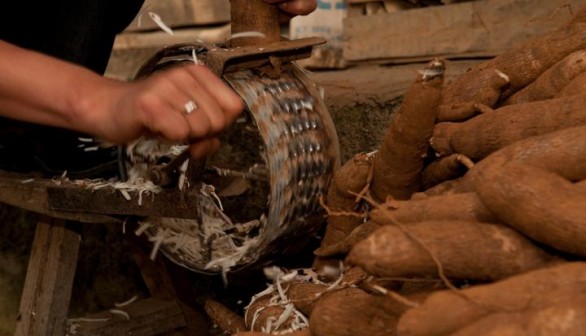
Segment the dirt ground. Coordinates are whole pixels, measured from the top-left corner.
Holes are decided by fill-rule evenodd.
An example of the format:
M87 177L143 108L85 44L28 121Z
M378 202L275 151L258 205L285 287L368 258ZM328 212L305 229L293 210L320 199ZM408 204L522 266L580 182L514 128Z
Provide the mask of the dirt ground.
M122 302L135 295L146 296L146 289L140 278L138 269L129 257L126 243L122 238L121 228L110 225L85 225L82 230L82 244L71 303L71 315L75 316L106 309L112 307L115 302ZM26 271L26 267L34 235L36 215L7 206L0 205L0 336L13 335L20 297Z

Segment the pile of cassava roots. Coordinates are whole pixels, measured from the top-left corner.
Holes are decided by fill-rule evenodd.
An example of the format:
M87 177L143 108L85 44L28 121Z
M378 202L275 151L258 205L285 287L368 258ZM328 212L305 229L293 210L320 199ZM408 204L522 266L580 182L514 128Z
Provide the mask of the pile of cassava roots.
M275 286L254 297L243 318L210 301L206 307L212 318L225 332L240 335L370 336L387 335L413 336L550 335L586 335L586 12L586 7L577 12L571 21L557 30L529 41L473 68L448 82L444 80L445 63L437 58L416 75L377 152L357 155L337 170L323 203L329 216L326 232L312 269L320 280L316 280L309 272L277 275Z

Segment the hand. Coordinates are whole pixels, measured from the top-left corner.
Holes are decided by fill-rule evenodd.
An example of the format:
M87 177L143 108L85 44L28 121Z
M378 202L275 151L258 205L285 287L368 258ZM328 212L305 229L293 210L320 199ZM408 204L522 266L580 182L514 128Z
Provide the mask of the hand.
M36 52L21 48L0 40L0 116L40 124L73 130L92 135L117 144L126 143L146 134L155 134L168 141L190 143L192 155L199 158L219 147L218 135L235 120L244 107L243 102L235 93L207 68L193 64L163 71L140 81L128 83L105 78L83 67ZM186 111L186 106L191 100L197 107L189 115Z
M219 146L218 135L234 122L244 106L240 97L208 69L199 65L189 65L175 68L159 73L140 81L129 83L111 81L107 89L97 95L97 101L89 106L86 115L92 115L99 120L92 121L96 128L95 132L105 139L118 143L124 143L137 138L145 133L159 136L165 140L190 143L192 156L200 158L216 150ZM191 101L197 106L190 114L186 110L186 105Z
M281 12L281 21L284 22L288 21L295 16L300 15L305 15L309 14L314 11L317 7L317 0L262 0L268 3L277 5Z

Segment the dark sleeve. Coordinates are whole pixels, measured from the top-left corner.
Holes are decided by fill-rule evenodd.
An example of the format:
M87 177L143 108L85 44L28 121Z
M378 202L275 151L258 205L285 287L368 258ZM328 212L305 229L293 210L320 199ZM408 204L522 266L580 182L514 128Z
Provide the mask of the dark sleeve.
M135 18L144 0L3 0L10 3L0 10L0 39L28 49L34 50L84 66L102 75L108 62L116 34L122 31ZM116 147L87 152L78 147L78 137L83 135L72 131L8 119L0 117L0 169L20 171L40 171L49 176L57 175L67 169L69 176L88 177L109 176L118 173L118 151Z
M124 30L137 14L144 0L36 0L30 1L10 0L13 5L0 11L0 38L7 41L25 48L36 50L56 57L82 65L100 74L104 72L110 55L116 34Z

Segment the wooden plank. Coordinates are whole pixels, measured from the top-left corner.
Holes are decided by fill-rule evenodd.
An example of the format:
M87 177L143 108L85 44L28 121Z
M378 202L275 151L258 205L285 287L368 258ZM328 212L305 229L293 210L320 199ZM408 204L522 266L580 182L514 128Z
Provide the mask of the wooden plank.
M200 215L197 206L197 191L193 188L181 191L176 188L162 191L156 194L145 194L141 196L139 191L129 191L130 200L126 199L119 191L111 187L106 187L94 190L70 183L59 186L49 186L47 189L49 210L70 211L77 213L102 214L128 216L149 216L183 218L196 219Z
M179 303L173 300L165 300L149 298L116 309L128 314L129 318L127 320L123 315L112 313L110 310L92 314L80 319L69 319L68 324L69 334L79 336L109 336L113 335L152 336L170 332L186 327L187 323Z
M449 58L469 54L484 56L494 56L534 36L546 33L555 29L567 21L571 16L568 4L573 8L577 8L584 4L584 0L559 0L543 1L538 4L533 0L483 0L443 6L434 6L371 16L356 16L346 18L344 22L344 57L351 61L359 61L376 59L417 58L445 57Z
M32 335L41 336L60 335L64 334L66 320L68 313L80 242L80 235L65 224L63 220L50 219L45 217L38 222L30 258L18 315L15 336L25 336Z
M404 0L346 0L348 5L363 5L371 3L380 3L384 5L387 9L387 11L392 12L397 10L401 10L413 8L417 6L415 3Z
M193 42L200 40L212 43L224 42L226 38L230 35L230 25L221 25L223 26L212 27L192 28L176 29L173 36L161 31L147 32L128 32L120 34L116 37L113 49L119 51L129 49L154 47L161 48L169 45Z
M147 0L143 6L141 12L128 27L126 31L134 31L159 29L156 23L148 16L147 12L151 11L159 15L165 24L170 27L176 27L218 24L225 23L230 21L230 0Z
M139 205L140 193L136 191L128 192L132 200L127 200L120 192L111 187L105 187L95 191L71 182L63 182L60 186L51 180L43 179L33 179L20 175L0 173L0 202L27 210L57 218L90 223L123 223L120 219L110 216L125 215L175 217L180 218L196 218L197 214L194 208L196 201L196 194L190 190L182 192L176 189L162 191L156 195L144 194Z
M359 16L363 16L364 14L364 6L360 4L356 5L357 4L349 4L347 8L347 15L348 17Z
M150 295L154 298L169 300L177 298L177 294L173 285L172 280L169 275L164 261L165 257L160 254L153 260L150 259L150 251L153 247L153 244L149 242L142 236L137 236L133 233L138 227L136 222L127 223L127 237L130 241L130 250L131 256L139 269L143 280L149 291Z
M54 184L52 180L33 178L29 175L0 172L0 202L16 207L51 217L87 223L121 223L122 221L113 217L102 215L57 211L49 209L47 191L47 187Z
M226 38L230 36L230 25L226 24L221 26L194 28L190 28L174 29L175 35L170 35L162 31L144 32L126 32L117 36L115 42L105 75L108 77L126 81L132 79L139 67L158 51L166 46L177 44L194 42L197 40L202 40L206 42L215 43L224 42Z
M149 252L152 248L152 244L144 239L144 236L138 237L133 232L137 227L136 223L129 223L130 228L131 252L133 259L139 268L143 279L152 297L159 299L176 300L182 312L185 317L187 334L191 336L207 336L210 324L207 318L203 312L183 302L188 302L193 305L199 299L192 296L191 286L194 284L190 280L186 280L187 276L185 273L178 273L175 268L180 268L168 259L159 254L154 261L150 259ZM185 281L189 281L189 286L177 288L185 283ZM182 267L180 271L185 271Z

